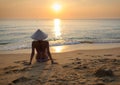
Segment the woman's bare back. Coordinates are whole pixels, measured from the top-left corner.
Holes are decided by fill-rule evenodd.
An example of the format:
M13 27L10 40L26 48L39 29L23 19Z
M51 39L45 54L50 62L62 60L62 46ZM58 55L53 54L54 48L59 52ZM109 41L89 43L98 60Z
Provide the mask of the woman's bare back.
M54 63L50 52L49 46L49 42L47 41L37 40L39 41L33 41L32 44L32 49L30 59L30 63L28 64L31 64L33 58L35 53L35 49L37 53L36 57L36 60L39 62L43 62L48 60L48 57L50 59L52 64Z
M37 51L36 60L41 61L43 59L47 60L48 59L48 55L47 52L48 46L49 46L47 41L34 41L33 44L33 46L36 50Z

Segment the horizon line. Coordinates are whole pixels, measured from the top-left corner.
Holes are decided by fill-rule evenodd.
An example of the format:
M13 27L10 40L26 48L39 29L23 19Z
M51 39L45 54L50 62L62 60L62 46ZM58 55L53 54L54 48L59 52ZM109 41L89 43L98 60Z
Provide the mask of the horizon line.
M57 18L0 18L0 20L50 20L55 19L68 20L98 20L96 19L103 20L107 20L116 19L117 20L118 19L119 21L120 17L116 18L117 17L107 18L59 18L55 17Z

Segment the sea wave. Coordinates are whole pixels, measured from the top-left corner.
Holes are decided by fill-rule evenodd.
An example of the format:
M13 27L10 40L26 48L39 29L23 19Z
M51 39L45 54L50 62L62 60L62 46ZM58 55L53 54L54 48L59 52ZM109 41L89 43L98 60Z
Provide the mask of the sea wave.
M109 42L111 41L108 42L106 40L105 42L103 41L104 42L95 41L87 40L89 41L83 40L85 41L73 40L69 39L71 40L67 39L65 40L53 40L49 41L51 47L52 46L58 46L69 45L82 44L100 44L113 43L120 43L120 40L116 41L112 42L114 41ZM0 50L14 50L23 49L27 49L31 48L31 42L29 42L31 41L27 42L19 43L21 42L17 43L0 43Z

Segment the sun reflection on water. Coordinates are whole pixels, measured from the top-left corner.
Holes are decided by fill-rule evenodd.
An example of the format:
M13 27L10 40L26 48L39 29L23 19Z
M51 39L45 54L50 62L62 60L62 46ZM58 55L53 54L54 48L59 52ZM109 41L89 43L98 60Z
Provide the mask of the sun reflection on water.
M57 52L61 52L62 48L60 47L56 47L55 51Z
M55 39L57 39L56 42L60 43L61 41L62 43L61 38L62 40L61 34L62 36L61 31L61 20L59 19L54 19L54 29ZM63 49L63 47L61 46L56 46L53 48L55 52L61 52ZM55 42L56 41L54 41L54 42Z
M54 19L54 26L55 38L57 39L61 39L61 29L60 24L61 26L61 20L59 19Z
M64 48L63 46L57 46L53 48L56 53L62 52Z

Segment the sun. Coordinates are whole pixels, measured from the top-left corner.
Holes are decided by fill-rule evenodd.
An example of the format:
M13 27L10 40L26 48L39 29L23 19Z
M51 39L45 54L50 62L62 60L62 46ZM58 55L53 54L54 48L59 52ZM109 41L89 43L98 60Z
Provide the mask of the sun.
M61 5L57 3L55 3L55 5L54 3L52 7L55 12L59 12L61 9Z

